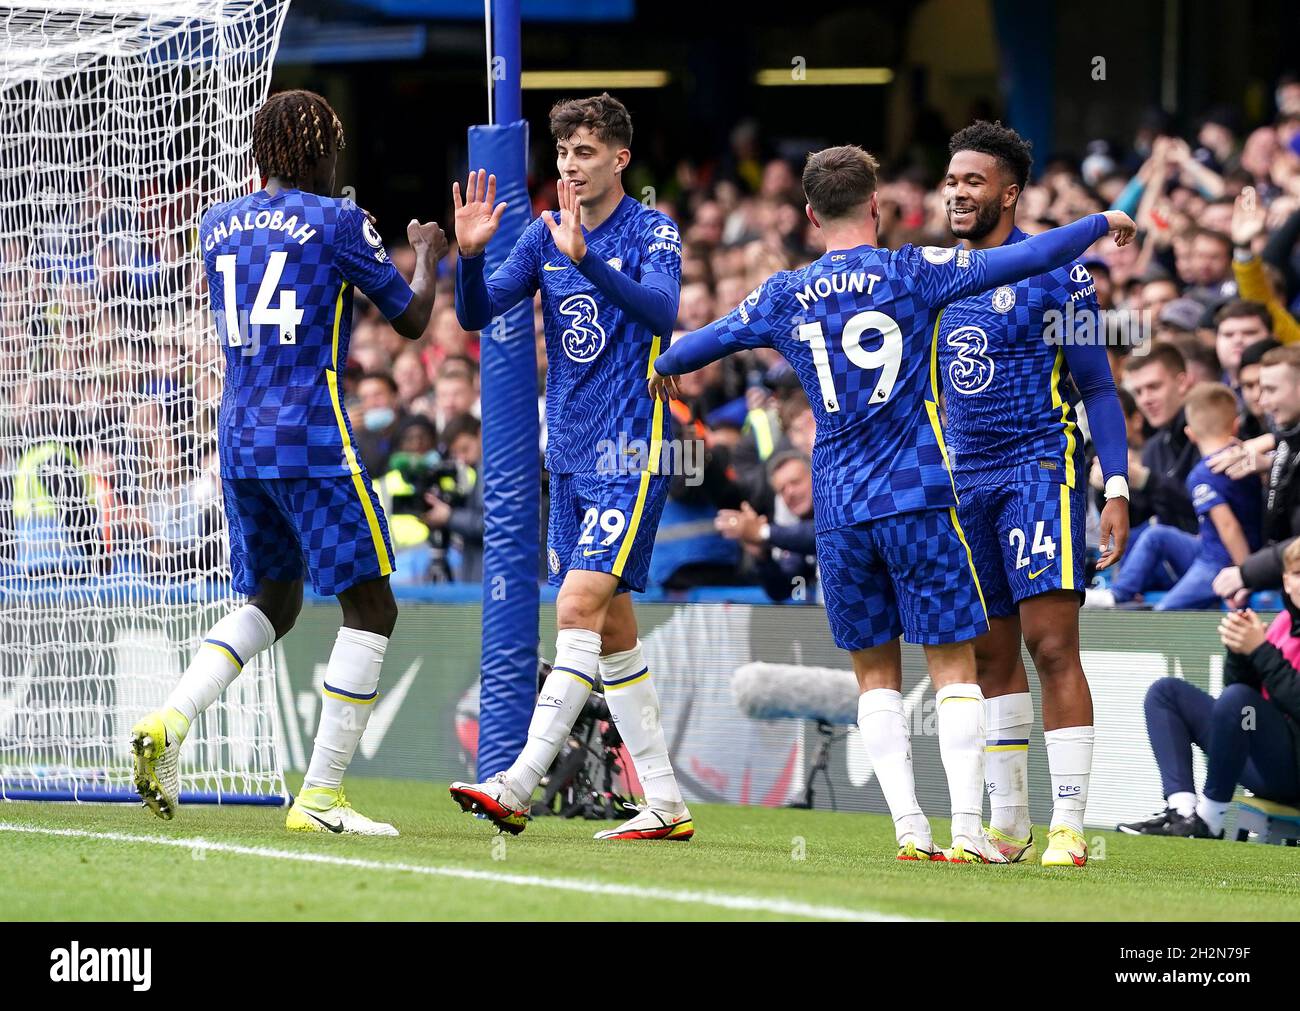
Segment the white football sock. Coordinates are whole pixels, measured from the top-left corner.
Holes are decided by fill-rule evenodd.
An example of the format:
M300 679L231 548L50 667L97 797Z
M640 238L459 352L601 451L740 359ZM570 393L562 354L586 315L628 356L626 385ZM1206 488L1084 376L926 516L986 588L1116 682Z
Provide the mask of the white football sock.
M521 800L527 800L549 768L572 727L578 713L589 697L598 671L601 637L598 632L585 629L562 629L557 633L554 665L540 692L523 751L506 773L508 780Z
M321 714L311 759L303 787L338 789L368 722L377 696L382 663L388 639L377 634L341 626L325 672Z
M1088 796L1089 781L1094 742L1094 726L1078 726L1046 731L1044 735L1047 751L1054 803L1050 829L1066 826L1081 833Z
M938 734L941 755L948 783L952 816L952 835L954 839L962 835L976 841L982 834L981 816L983 807L985 734L984 727L984 698L978 685L958 683L945 686L936 693Z
M599 670L605 691L605 698L617 729L630 754L648 804L672 814L680 814L684 804L672 767L662 726L659 700L638 640L633 649L600 657Z
M169 730L183 740L191 723L208 708L235 679L245 665L257 654L271 647L275 640L275 630L264 613L253 604L246 604L221 619L210 629L181 678L164 703L164 711ZM176 713L183 719L173 719Z
M1167 805L1183 817L1188 817L1196 810L1197 800L1196 794L1192 792L1175 792L1167 798Z
M985 753L985 778L990 800L990 827L1016 839L1027 839L1031 826L1028 805L1027 764L1028 740L1033 720L1032 696L1027 691L985 699L986 740Z
M1222 831L1225 815L1232 802L1215 802L1201 795L1194 810L1202 819L1213 834L1217 835Z
M916 798L909 731L900 692L890 689L872 689L860 695L858 706L858 726L876 777L880 784L896 828L896 836L901 844L905 836L911 835L928 848L933 844L930 826Z

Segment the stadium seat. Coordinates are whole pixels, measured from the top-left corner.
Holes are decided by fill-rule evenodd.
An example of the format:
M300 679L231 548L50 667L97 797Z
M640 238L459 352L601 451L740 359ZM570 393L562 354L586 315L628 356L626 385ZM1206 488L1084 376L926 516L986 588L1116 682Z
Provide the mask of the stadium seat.
M1281 592L1273 590L1258 591L1250 596L1249 605L1252 610L1261 613L1275 612L1283 609L1283 602Z
M1237 841L1247 841L1251 835L1264 844L1295 846L1300 842L1300 808L1249 795L1240 795L1236 798L1237 816Z

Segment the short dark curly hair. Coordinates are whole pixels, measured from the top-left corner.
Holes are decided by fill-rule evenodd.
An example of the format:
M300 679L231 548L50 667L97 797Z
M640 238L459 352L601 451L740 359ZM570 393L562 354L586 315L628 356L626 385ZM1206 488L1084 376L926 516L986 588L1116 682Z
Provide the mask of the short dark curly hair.
M957 132L950 138L949 151L951 156L963 151L973 151L989 155L997 159L1011 175L1015 183L1023 190L1027 185L1033 161L1031 143L1020 136L1014 129L1005 126L999 121L993 122L979 120Z
M550 130L555 141L567 140L580 128L585 126L601 141L616 148L630 148L633 132L631 115L621 101L604 92L597 96L581 99L573 99L557 102L550 111Z

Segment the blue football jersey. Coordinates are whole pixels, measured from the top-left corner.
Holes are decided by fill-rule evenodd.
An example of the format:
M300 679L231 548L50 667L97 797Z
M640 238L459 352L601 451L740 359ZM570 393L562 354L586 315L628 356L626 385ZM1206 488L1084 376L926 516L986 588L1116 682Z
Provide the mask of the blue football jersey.
M807 267L774 275L715 326L718 338L732 350L766 345L778 349L796 371L816 417L816 439L813 452L814 512L819 532L912 511L953 506L956 498L939 423L939 392L934 351L936 315L947 302L983 289L988 267L981 251L908 245L896 251L870 246L827 253Z
M225 350L226 371L217 433L222 476L238 478L325 477L361 473L337 375L347 358L352 312L352 288L359 287L389 319L402 314L413 293L389 259L381 238L362 211L351 202L294 190L261 191L215 207L202 218L200 235L214 323Z
M1074 486L1085 478L1076 412L1079 396L1070 375L1063 346L1065 339L1102 340L1094 280L1078 261L1058 269L953 302L943 310L938 329L939 371L945 392L946 434L954 468L962 474L995 470L1008 472L1012 479L1045 480ZM1006 243L1021 242L1029 236L1015 228Z
M646 455L654 441L668 438L669 416L645 392L650 363L667 347L671 334L653 334L650 327L632 318L598 290L555 245L545 221L539 217L530 224L507 258L488 280L494 303L509 306L541 290L547 357L546 406L547 428L546 466L552 473L590 473L607 467L610 452ZM608 219L585 235L589 256L596 256L638 283L651 272L664 272L679 281L682 260L677 226L666 216L626 195Z
M1227 504L1240 525L1250 551L1257 551L1263 540L1263 500L1259 478L1253 475L1237 479L1229 478L1226 474L1213 472L1207 460L1202 458L1193 468L1186 479L1185 484L1198 519L1198 529L1201 542L1201 556L1212 560L1225 567L1234 564L1210 514L1214 507L1221 504Z

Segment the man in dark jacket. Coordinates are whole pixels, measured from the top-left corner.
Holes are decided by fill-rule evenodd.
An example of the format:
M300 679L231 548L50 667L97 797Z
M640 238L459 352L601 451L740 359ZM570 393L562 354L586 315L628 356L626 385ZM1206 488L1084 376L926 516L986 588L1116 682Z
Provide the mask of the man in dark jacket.
M1152 432L1136 459L1130 450L1129 472L1131 526L1135 530L1153 520L1193 533L1197 531L1197 520L1186 486L1186 478L1201 457L1186 435L1183 403L1191 384L1183 355L1171 344L1157 344L1147 356L1129 358L1125 365L1125 385L1133 395Z
M1270 337L1251 344L1242 353L1238 369L1238 390L1242 404L1241 421L1237 436L1244 441L1261 436L1269 431L1266 417L1259 402L1259 375L1262 368L1261 359L1270 351L1283 345Z
M1296 541L1284 552L1286 608L1267 629L1252 610L1227 612L1218 630L1227 650L1223 672L1224 689L1217 699L1181 678L1167 677L1153 683L1144 701L1151 748L1160 768L1167 809L1149 820L1118 826L1125 833L1222 839L1224 817L1238 783L1262 798L1293 804L1300 796L1300 673L1295 666L1300 654L1300 543ZM1207 772L1203 789L1198 799L1193 778L1192 744L1205 752Z
M793 600L806 603L811 600L811 590L816 578L815 528L813 519L811 465L807 457L793 449L776 453L769 462L768 474L781 506L790 516L785 522L770 522L745 502L739 510L721 510L715 521L718 530L726 538L740 541L757 562L757 575L769 598L776 601Z
M1271 349L1260 361L1260 404L1273 426L1274 449L1269 473L1264 532L1266 546L1248 556L1241 565L1224 568L1214 580L1214 592L1241 606L1250 591L1276 588L1282 585L1283 553L1295 535L1300 533L1300 344Z

